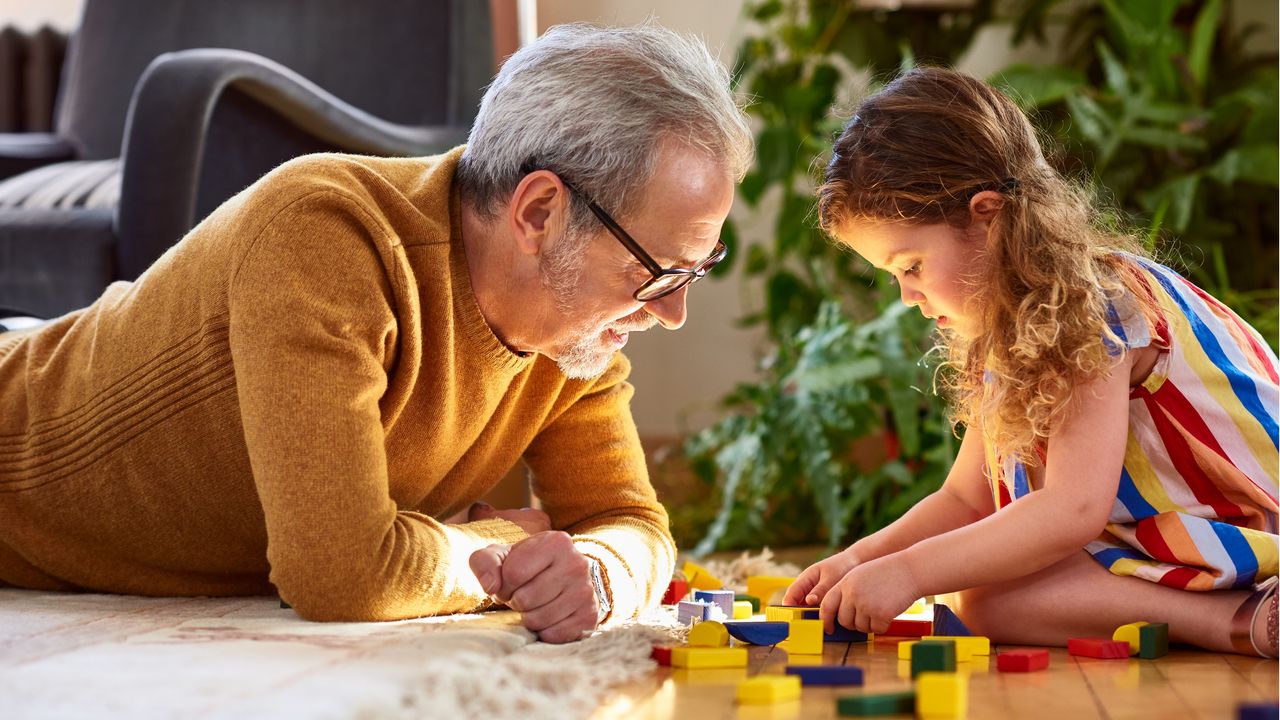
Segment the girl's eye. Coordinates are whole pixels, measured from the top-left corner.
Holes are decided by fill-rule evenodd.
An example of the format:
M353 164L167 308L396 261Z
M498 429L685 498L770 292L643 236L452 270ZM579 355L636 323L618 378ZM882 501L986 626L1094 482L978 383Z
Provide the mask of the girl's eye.
M906 270L904 274L909 275L915 275L919 273L920 269L920 262L915 263Z

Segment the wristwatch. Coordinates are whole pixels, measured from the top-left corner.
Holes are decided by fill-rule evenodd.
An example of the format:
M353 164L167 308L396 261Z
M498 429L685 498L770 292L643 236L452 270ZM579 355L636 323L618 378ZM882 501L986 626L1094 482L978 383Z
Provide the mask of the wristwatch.
M587 556L588 566L588 573L598 601L599 608L597 620L597 626L608 616L611 610L611 602L605 584L601 564L595 559Z

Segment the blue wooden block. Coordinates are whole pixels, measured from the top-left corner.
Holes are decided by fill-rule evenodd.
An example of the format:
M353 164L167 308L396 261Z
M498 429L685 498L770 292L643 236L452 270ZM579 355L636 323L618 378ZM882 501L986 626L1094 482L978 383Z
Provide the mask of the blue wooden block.
M832 633L824 633L824 642L839 642L856 643L867 642L868 635L857 630L848 628L836 623L835 628Z
M709 611L713 604L705 601L694 600L696 601L682 601L678 603L677 608L679 622L684 625L690 625L694 620L701 621L706 620L709 615Z
M845 666L786 666L786 674L799 676L803 685L807 686L820 685L863 685L863 671L860 667L844 665Z
M803 611L800 615L800 619L820 619L820 610L818 607L794 605L774 605L771 607L777 607L798 609L802 609Z
M973 634L962 622L946 605L935 603L934 607L933 630L932 634L936 636L972 636Z
M774 622L733 621L723 623L727 630L732 637L743 642L758 645L771 645L776 644L784 640L789 636L790 626L788 622Z
M1251 703L1239 705L1237 709L1237 720L1277 720L1280 716L1280 706L1272 703Z
M731 619L733 616L733 605L735 594L733 590L695 590L694 599L709 602L719 607L724 614L726 619Z

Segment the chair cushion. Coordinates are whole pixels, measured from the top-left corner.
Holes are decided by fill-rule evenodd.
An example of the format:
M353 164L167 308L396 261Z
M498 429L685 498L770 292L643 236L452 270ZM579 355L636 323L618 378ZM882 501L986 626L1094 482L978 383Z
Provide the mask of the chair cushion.
M92 303L115 277L115 238L112 226L114 212L109 210L48 210L0 209L0 307L11 308L39 317L54 317Z
M0 181L0 209L50 210L95 209L111 210L115 208L120 196L121 166L119 159L61 162L43 166Z

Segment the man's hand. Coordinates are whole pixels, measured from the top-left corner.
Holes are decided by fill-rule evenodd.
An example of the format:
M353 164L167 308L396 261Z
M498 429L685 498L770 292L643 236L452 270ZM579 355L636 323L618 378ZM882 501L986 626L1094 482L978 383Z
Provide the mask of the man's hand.
M470 566L485 591L521 614L522 624L547 643L563 643L578 640L597 626L600 607L590 575L588 558L578 551L566 532L550 531L536 534L511 546L492 545L474 552L470 558Z
M498 510L487 503L481 502L475 502L470 508L467 518L468 522L494 518L506 520L520 526L530 536L551 530L550 518L540 510L529 508Z

